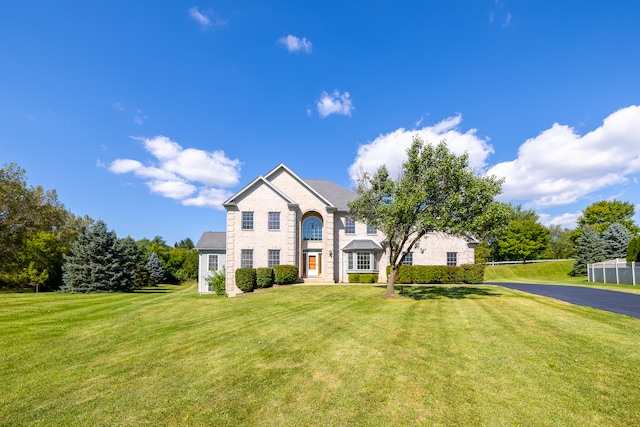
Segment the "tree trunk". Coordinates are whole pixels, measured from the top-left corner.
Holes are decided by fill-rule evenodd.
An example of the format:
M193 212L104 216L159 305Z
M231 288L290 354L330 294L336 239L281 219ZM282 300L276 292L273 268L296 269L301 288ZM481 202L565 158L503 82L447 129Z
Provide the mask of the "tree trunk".
M397 266L393 265L391 265L390 270L390 274L388 278L386 289L385 297L390 297L395 295L395 281L397 276L398 268Z

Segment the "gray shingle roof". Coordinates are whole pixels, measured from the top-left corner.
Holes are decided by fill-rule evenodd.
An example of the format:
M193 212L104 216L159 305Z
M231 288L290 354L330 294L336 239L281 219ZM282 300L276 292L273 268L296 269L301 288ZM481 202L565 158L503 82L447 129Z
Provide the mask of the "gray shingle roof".
M357 195L353 192L331 181L324 179L304 179L304 181L316 191L333 204L338 210L347 211L348 209L347 203L356 199Z
M383 249L381 245L370 239L354 239L341 249L344 251L369 250L383 251Z
M226 250L226 232L204 232L200 238L195 246L196 250Z

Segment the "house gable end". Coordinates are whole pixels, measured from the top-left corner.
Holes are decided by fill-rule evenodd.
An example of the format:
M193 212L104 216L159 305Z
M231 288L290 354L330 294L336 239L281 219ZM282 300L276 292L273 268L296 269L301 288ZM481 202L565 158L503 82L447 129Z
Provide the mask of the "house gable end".
M247 197L260 186L264 185L284 201L291 208L297 207L297 203L282 192L269 181L262 176L259 176L222 204L227 209L235 207L239 201Z
M307 182L301 178L285 165L282 163L265 175L265 179L272 183L284 174L288 175L296 183L310 193L322 203L323 203L328 210L335 210L336 206Z

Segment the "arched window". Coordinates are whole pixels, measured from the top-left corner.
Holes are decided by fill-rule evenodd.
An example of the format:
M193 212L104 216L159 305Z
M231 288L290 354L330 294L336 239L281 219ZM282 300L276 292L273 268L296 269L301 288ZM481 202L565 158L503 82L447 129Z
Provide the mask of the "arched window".
M309 217L303 221L302 230L302 234L303 240L322 240L322 223L320 219L316 217Z

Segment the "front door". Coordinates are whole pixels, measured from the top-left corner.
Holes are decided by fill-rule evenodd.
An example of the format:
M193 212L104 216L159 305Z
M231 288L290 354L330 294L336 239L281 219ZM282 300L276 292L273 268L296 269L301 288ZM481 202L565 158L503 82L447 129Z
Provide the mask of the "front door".
M306 254L306 271L307 277L316 277L320 276L321 268L321 254L314 252L310 252Z

